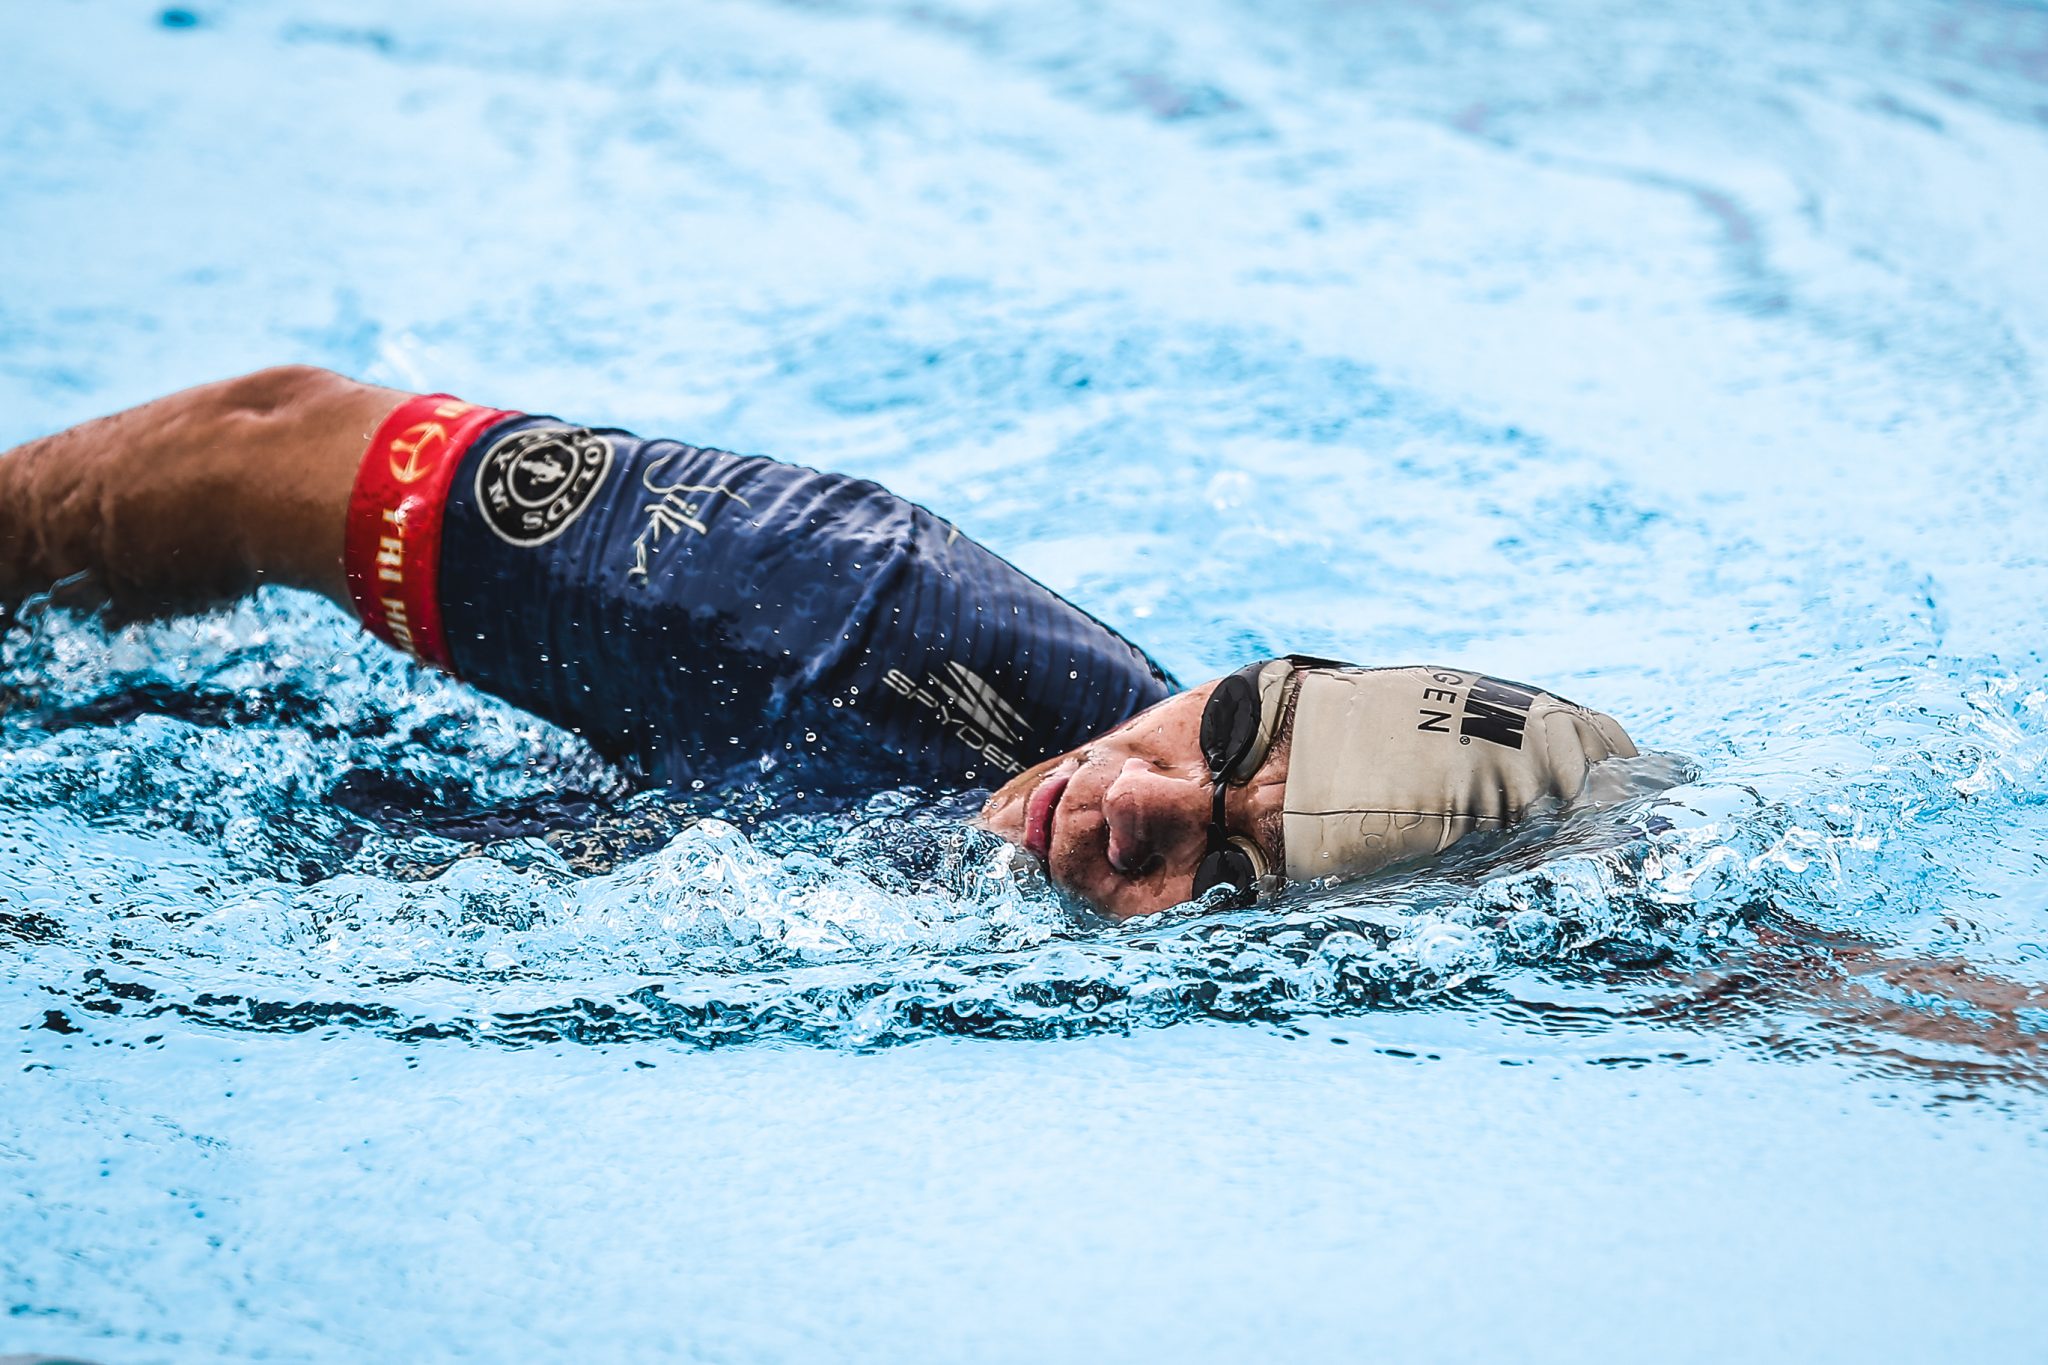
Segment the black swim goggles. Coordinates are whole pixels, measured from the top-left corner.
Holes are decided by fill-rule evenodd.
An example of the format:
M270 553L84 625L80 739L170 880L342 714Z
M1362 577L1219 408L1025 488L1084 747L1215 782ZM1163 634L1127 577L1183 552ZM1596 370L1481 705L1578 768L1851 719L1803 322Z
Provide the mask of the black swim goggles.
M1221 679L1206 702L1200 725L1200 744L1213 786L1213 810L1207 829L1205 853L1195 873L1192 896L1199 898L1219 887L1229 888L1226 905L1249 905L1263 887L1278 878L1264 852L1253 838L1230 834L1226 822L1226 789L1247 783L1263 766L1278 732L1295 663L1291 658L1253 663Z

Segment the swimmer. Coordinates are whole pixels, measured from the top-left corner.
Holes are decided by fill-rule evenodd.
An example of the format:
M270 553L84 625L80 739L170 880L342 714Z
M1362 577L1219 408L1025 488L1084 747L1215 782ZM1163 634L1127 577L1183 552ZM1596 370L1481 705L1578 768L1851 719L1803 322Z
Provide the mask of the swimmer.
M1352 878L1438 854L1471 833L1509 827L1539 801L1576 796L1592 764L1637 752L1616 721L1539 689L1456 667L1367 668L1299 655L1263 661L1185 691L1142 650L928 512L868 482L770 460L367 385L316 368L281 367L188 390L27 443L0 457L0 613L36 592L80 593L133 617L206 609L271 582L326 595L391 645L580 735L601 753L670 785L719 785L777 770L813 792L992 788L979 823L1042 861L1053 881L1115 918L1146 914L1202 897L1241 905L1292 883Z

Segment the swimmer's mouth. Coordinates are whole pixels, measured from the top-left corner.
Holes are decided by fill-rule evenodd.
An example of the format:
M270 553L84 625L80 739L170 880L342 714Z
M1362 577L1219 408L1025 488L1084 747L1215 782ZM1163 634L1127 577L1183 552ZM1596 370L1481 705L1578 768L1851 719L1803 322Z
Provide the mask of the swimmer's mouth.
M1048 861L1053 821L1057 807L1079 764L1070 760L1045 778L1032 793L1027 802L1023 844L1026 851L1042 861Z

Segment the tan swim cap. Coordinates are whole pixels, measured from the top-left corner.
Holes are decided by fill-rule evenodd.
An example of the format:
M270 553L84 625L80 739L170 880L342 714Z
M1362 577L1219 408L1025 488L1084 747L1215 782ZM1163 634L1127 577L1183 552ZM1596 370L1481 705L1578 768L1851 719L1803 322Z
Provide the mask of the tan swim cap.
M1262 728L1274 732L1289 680L1300 670L1284 799L1285 873L1289 880L1361 876L1401 861L1440 853L1473 831L1501 829L1517 821L1541 798L1571 799L1580 792L1590 766L1610 757L1634 757L1638 751L1616 720L1531 687L1460 669L1420 666L1373 668L1284 659L1264 665L1258 672Z

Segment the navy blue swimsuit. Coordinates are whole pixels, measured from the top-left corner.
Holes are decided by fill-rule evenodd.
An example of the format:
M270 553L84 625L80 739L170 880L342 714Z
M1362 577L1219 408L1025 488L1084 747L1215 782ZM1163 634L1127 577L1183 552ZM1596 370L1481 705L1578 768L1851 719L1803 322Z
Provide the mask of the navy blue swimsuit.
M720 782L775 771L821 790L912 783L933 787L994 786L1031 764L1074 747L1176 691L1175 681L1137 647L928 512L873 483L768 460L522 415L487 428L462 456L449 485L441 534L439 595L448 649L458 676L579 733L600 751L667 782Z

